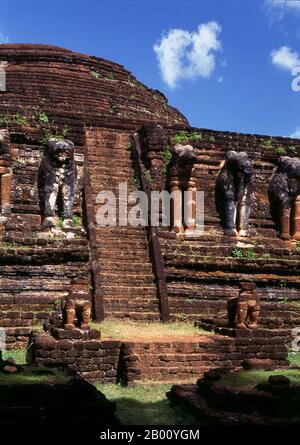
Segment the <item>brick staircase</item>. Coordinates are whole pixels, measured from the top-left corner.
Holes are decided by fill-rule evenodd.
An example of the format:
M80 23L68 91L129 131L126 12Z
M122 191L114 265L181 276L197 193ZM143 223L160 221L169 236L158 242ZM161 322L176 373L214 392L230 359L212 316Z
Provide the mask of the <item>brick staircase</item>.
M146 228L129 226L101 227L96 225L96 240L100 269L100 279L104 300L104 312L106 317L127 318L148 321L159 320L159 313L158 302L149 254ZM132 166L131 153L129 149L129 133L122 131L114 131L106 129L86 132L87 149L95 216L97 211L96 197L98 193L105 190L112 192L118 197L118 187L120 183L127 182L129 193L135 190L134 181L134 171Z

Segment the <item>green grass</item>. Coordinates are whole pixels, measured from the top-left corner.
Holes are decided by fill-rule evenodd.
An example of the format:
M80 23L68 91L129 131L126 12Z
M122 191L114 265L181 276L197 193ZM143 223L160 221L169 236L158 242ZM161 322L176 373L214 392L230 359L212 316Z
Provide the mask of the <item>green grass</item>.
M166 397L166 392L170 390L171 386L166 384L161 385L138 385L135 387L123 387L119 385L110 385L96 384L97 389L104 393L109 400L117 402L117 416L123 424L128 425L194 425L200 422L180 407L174 406L170 403Z
M288 357L290 361L291 365L292 366L296 366L300 367L300 353L291 352ZM300 374L300 371L299 372Z
M162 323L142 323L109 319L101 323L91 323L93 328L100 329L102 338L111 338L121 340L142 340L149 341L153 340L164 341L168 341L171 339L175 339L179 340L188 337L195 337L203 334L208 335L209 333L200 330L191 323L184 322Z
M223 385L229 386L234 388L253 387L260 383L267 383L269 376L274 375L284 375L290 379L291 385L296 384L300 384L300 374L299 370L285 369L278 369L271 371L239 371L228 375L224 377L221 381Z
M28 366L21 372L16 373L12 374L0 374L0 385L9 383L14 384L28 384L48 382L52 384L63 384L68 382L71 378L62 371L51 369L43 368L43 371L49 372L51 374L40 374L41 371L33 367Z
M7 360L8 358L12 358L15 360L16 364L20 364L21 365L26 364L26 358L27 350L25 349L16 349L18 350L14 350L6 351L2 352L2 356L3 360Z

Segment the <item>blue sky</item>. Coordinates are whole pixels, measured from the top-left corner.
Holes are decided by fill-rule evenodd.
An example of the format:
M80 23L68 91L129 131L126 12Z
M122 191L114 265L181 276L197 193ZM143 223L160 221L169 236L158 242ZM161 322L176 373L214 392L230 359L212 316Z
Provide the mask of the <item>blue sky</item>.
M67 0L52 0L48 2L24 0L0 0L1 9L0 20L0 41L54 44L77 51L110 59L124 65L140 80L149 86L160 90L168 97L170 104L180 109L194 126L207 128L284 136L293 134L300 137L300 91L293 91L291 86L293 79L297 83L297 74L292 75L291 70L300 66L300 1L230 0L87 0L83 1Z

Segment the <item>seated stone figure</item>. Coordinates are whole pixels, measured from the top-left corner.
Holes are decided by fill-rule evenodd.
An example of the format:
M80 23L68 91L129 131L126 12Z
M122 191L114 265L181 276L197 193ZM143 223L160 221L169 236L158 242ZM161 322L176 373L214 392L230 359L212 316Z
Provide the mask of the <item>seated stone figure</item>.
M236 314L235 327L240 329L243 328L256 329L258 321L260 312L260 301L258 295L256 291L256 287L255 283L251 282L241 282L241 289L238 296L236 304Z
M89 324L91 315L91 302L84 298L79 297L75 297L72 291L67 298L66 307L66 322L64 326L65 329L72 330L77 327L83 330L89 330L90 328Z
M72 141L68 140L60 140L52 137L48 142L39 168L38 177L38 188L40 205L42 217L42 228L55 227L54 215L55 217L55 206L59 197L62 204L62 216L64 219L63 227L72 227L73 207L74 200L75 186L77 175L77 169L74 157L74 145Z
M186 229L186 233L193 230L195 226L196 216L196 180L193 176L194 169L193 168L197 160L197 157L192 146L190 145L186 145L176 144L172 150L173 156L169 166L169 185L174 197L172 216L173 221L172 225L176 233L181 233ZM186 214L186 220L184 222L183 205L187 205ZM188 192L188 197L185 196L184 192ZM189 201L184 203L185 198Z
M269 185L269 198L271 214L276 226L280 238L284 240L289 240L291 237L295 240L300 240L300 159L286 156L280 158L278 166L273 176Z
M11 213L11 205L10 201L11 199L12 177L12 162L10 148L10 138L9 133L5 128L0 131L0 170L1 192L1 214L5 217Z
M246 152L227 151L226 156L226 160L216 179L215 197L216 201L216 207L221 219L221 224L224 230L224 234L230 236L239 236L243 237L248 236L248 228L253 196L252 190L253 176L253 169L251 161Z

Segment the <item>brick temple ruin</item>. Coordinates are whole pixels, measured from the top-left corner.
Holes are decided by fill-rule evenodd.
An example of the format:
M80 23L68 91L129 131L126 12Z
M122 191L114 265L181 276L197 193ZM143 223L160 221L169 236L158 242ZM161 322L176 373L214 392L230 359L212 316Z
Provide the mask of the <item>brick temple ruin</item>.
M54 365L64 363L87 378L115 382L122 367L123 379L127 381L146 378L154 380L192 380L213 366L238 365L245 359L269 359L284 366L287 362L287 344L292 328L299 325L300 313L299 242L279 238L269 209L268 185L282 155L300 157L300 141L287 138L235 133L192 128L180 112L169 105L164 95L158 91L150 89L135 79L131 73L118 64L47 45L3 44L0 48L0 60L5 62L6 91L0 93L0 129L8 129L12 163L11 213L1 225L0 326L6 330L8 348L26 347L34 340L36 364ZM99 227L96 222L97 196L101 190L116 192L120 183L127 181L129 192L140 188L145 191L180 188L185 180L172 173L171 150L177 142L191 145L195 154L187 187L205 192L205 228L203 236L192 238L169 227ZM93 319L101 321L109 317L147 322L172 321L192 321L211 331L207 336L184 342L127 342L100 340L95 333L85 337L70 331L42 334L36 330L46 324L71 292L72 296L91 301ZM37 177L47 140L52 137L66 138L74 143L77 172L73 213L76 220L75 227L60 227L50 233L42 229ZM229 151L246 152L253 166L255 182L248 238L224 235L215 203L215 185L217 176ZM241 281L253 281L261 304L259 326L257 331L233 330L212 324L226 313L229 300L238 296Z

